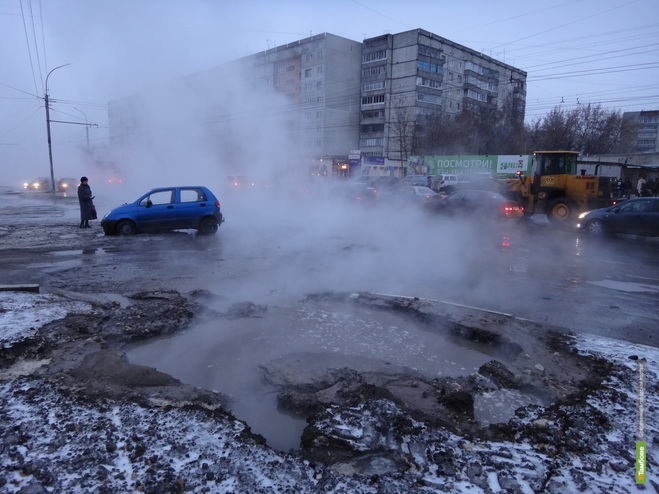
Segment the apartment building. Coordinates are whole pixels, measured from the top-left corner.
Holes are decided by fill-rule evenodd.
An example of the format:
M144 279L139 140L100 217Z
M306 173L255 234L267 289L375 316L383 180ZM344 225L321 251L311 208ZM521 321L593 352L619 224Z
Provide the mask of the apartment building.
M372 166L375 174L401 174L412 151L415 133L433 118L448 123L464 112L504 112L521 123L524 119L526 73L502 62L424 30L414 30L366 39L361 43L327 33L279 46L190 75L157 88L111 102L109 106L111 144L115 149L143 138L146 127L169 125L169 133L178 139L193 131L211 141L218 162L242 164L277 160L279 165L322 175L348 174L348 168L361 165L363 172ZM170 138L154 137L153 133L145 140L164 143Z
M364 40L362 48L360 129L359 148L367 163L369 157L381 157L388 166L403 166L410 154L415 132L426 122L436 119L448 123L464 112L476 112L499 111L506 112L518 122L523 122L525 109L526 87L526 72L422 29L416 29L398 34L388 34Z
M325 175L330 173L337 174L339 166L345 162L349 150L357 147L359 128L359 71L361 63L361 43L327 33L323 33L240 59L246 73L255 75L255 87L285 95L287 103L285 107L286 125L290 132L290 141L297 147L292 152L298 162L310 162L314 174Z
M638 123L638 134L634 153L657 153L659 150L659 110L653 111L625 112L623 118L632 120Z
M161 86L113 101L109 105L110 139L114 150L133 150L147 142L163 147L186 138L210 149L204 157L211 161L221 163L233 173L251 174L272 166L311 169L313 174L330 175L346 161L349 150L357 148L359 132L359 78L361 62L361 43L327 33L323 33L270 49L195 73L173 81L163 81ZM130 159L132 151L124 154Z

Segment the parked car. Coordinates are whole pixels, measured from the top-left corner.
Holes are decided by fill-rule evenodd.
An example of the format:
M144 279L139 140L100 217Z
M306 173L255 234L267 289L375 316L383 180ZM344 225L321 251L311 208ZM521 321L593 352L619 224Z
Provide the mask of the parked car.
M407 185L418 186L422 186L429 187L430 183L430 177L426 175L413 174L411 175L407 175L404 180Z
M644 197L627 200L609 207L584 212L579 215L577 227L589 234L596 236L622 234L629 234L653 237L659 236L659 197Z
M76 191L77 193L77 187L79 183L79 180L72 178L63 178L58 181L57 190L64 193Z
M467 182L466 178L459 175L453 174L440 174L438 175L434 175L431 180L430 187L434 191L446 194L453 192L456 188L458 186Z
M511 200L496 192L486 190L460 189L442 198L437 204L436 211L451 215L466 215L489 219L493 218L506 219L518 219L523 217L524 213L524 208L515 201Z
M401 186L395 190L393 195L398 202L403 202L420 205L421 206L427 206L432 204L436 201L440 201L441 195L428 187L422 186Z
M188 186L186 187L174 187L156 188L143 195L133 202L114 209L103 218L101 224L106 235L128 235L143 232L152 232L182 229L196 229L201 235L208 235L215 234L221 224L225 219L221 213L219 201L208 188L200 186Z
M338 184L333 188L331 193L335 196L345 199L349 202L365 204L372 204L376 199L376 190L363 183L349 181L347 182Z
M24 183L24 187L26 190L43 191L51 191L51 181L49 178L41 177L33 180L29 182Z

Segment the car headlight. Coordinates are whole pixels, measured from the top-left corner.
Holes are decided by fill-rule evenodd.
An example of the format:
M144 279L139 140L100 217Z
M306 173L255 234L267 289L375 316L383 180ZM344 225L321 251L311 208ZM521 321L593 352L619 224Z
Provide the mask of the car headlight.
M578 217L578 219L582 219L586 217L589 213L589 211L581 213Z

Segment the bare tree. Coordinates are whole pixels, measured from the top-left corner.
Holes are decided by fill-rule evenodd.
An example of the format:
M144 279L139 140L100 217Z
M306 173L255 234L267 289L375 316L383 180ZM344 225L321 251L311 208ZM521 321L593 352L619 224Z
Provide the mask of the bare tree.
M389 133L391 149L396 149L395 153L401 161L406 162L408 158L412 153L414 147L416 126L415 117L415 108L412 106L407 106L403 97L398 97L393 103L391 109L391 116L389 125L390 135Z
M571 110L564 110L560 105L554 108L544 117L536 121L526 128L526 132L528 139L534 149L562 150L572 150L579 151L585 154L605 154L617 149L628 149L635 139L636 131L633 122L623 119L621 111L612 111L603 109L600 105L585 104Z

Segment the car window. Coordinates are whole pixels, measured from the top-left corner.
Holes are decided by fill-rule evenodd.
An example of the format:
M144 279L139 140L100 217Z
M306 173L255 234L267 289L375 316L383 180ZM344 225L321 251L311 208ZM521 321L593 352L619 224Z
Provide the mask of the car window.
M633 201L621 204L620 211L625 212L645 212L650 210L651 205L649 200L640 200L636 201Z
M205 201L206 197L204 191L200 189L194 188L188 189L181 189L180 194L180 203L200 202Z
M172 203L173 190L165 190L161 191L158 191L151 194L141 202L141 204L145 203L150 200L153 205L159 205L168 204Z
M659 200L655 200L654 202L653 200L653 205L652 212L659 212Z

